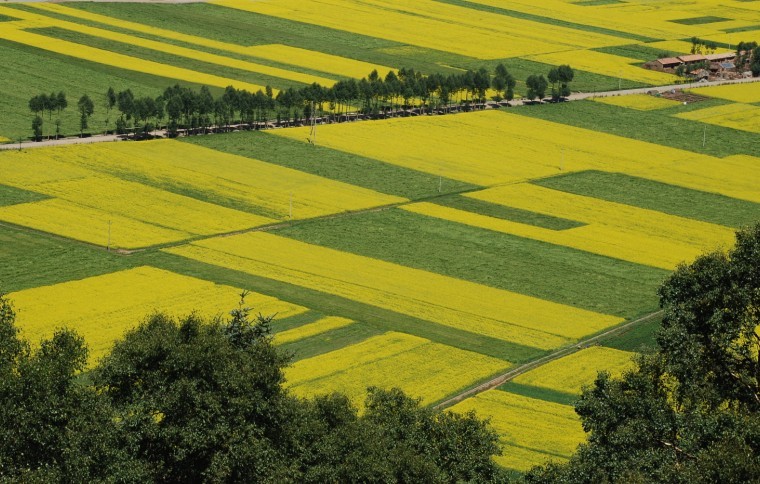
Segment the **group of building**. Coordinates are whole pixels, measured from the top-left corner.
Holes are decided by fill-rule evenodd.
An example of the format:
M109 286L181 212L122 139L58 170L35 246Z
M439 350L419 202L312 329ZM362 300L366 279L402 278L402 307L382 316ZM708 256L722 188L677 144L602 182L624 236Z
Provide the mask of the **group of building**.
M699 54L692 54L674 57L661 58L645 64L647 68L658 71L681 74L693 80L699 81L703 79L730 79L751 76L750 73L741 72L735 64L736 56L736 52L725 52L727 53Z

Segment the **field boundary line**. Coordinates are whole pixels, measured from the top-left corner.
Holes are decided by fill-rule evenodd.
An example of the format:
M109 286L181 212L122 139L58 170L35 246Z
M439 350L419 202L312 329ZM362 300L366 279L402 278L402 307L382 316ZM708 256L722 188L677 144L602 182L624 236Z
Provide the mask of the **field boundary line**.
M546 364L589 347L606 338L623 332L639 324L659 316L663 314L664 310L659 310L610 329L594 336L580 341L570 346L562 348L540 358L521 365L483 383L460 393L433 406L436 409L446 409L466 399L497 387L521 375Z

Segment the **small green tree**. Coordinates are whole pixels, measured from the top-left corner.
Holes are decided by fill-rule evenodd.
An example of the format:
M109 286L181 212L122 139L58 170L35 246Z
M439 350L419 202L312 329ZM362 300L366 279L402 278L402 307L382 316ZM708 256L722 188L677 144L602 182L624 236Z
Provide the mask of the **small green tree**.
M547 88L548 88L548 83L546 79L543 75L532 75L527 78L526 83L527 91L526 96L529 100L533 101L537 99L541 100L545 97Z
M80 137L82 137L84 133L84 130L88 128L88 123L89 117L93 114L94 110L94 103L86 93L79 100L77 105L80 115Z
M106 117L104 124L107 132L110 122L110 111L116 106L117 102L117 97L115 91L113 87L109 87L105 95Z
M34 141L41 141L43 134L43 121L44 123L42 116L36 115L33 119L32 123L33 137Z

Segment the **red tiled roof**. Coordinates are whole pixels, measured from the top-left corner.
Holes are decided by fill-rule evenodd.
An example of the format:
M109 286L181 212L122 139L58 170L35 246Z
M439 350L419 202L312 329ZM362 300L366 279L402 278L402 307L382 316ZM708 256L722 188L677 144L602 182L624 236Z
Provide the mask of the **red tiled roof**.
M692 55L679 56L678 59L679 59L683 62L692 62L705 60L707 59L704 55L700 54L690 54Z

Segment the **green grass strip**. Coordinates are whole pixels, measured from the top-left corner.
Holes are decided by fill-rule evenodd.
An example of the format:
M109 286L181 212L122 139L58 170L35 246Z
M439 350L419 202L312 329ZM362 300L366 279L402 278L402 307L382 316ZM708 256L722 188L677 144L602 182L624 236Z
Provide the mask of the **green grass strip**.
M101 275L134 267L140 263L134 259L123 257L81 244L35 232L0 224L0 292L11 292Z
M674 215L737 228L742 226L760 221L760 204L712 193L705 192L622 174L596 171L583 171L535 181L537 185L576 194L658 211Z
M506 220L517 222L554 230L565 230L586 225L584 223L566 219L501 205L460 195L452 195L438 198L434 200L436 204Z
M516 383L510 381L499 386L497 389L503 391L527 397L565 405L573 405L578 400L579 396L546 388Z
M292 361L296 361L313 357L349 346L360 342L370 337L382 334L385 332L370 325L360 323L356 323L345 327L336 329L307 338L279 346L282 349L292 355Z
M664 57L668 57L678 55L683 55L683 53L652 47L645 44L629 44L631 45L613 46L601 47L593 49L592 50L613 55L626 57L646 61L653 60Z
M26 190L0 184L0 206L6 206L43 200L50 198L49 196Z
M514 113L583 128L676 148L697 153L720 157L741 154L760 156L760 146L757 142L757 134L719 126L709 126L705 128L705 123L672 117L670 113L685 112L679 106L656 111L639 111L592 101L579 101L568 103L560 103L510 111ZM698 109L726 103L718 101L714 102L700 102L681 107L688 109ZM702 141L706 131L707 141L703 148Z
M659 40L654 38L632 33L563 20L551 17L527 13L463 0L437 0L438 2L450 4L486 12L494 13L507 16L546 24L555 25L581 31L597 33L607 35L644 42L649 42Z
M310 308L321 313L349 318L371 326L379 331L399 331L415 335L435 342L517 363L528 361L544 355L545 351L452 328L326 293L246 273L196 261L163 252L150 252L134 257L146 264L174 272L254 291Z
M735 33L739 33L749 31L753 31L758 30L760 29L760 25L754 24L756 25L745 26L741 27L737 27L725 29L722 29L723 32L727 34ZM752 1L756 1L754 0L749 0Z
M356 216L308 221L277 230L277 234L306 242L449 276L589 310L629 318L657 307L655 290L667 274L666 271L593 254L574 249L416 214L397 209L368 212Z
M272 327L273 333L277 333L299 327L316 321L325 317L323 314L317 311L310 310L303 313L284 318L278 318L275 316Z
M656 339L656 334L661 326L661 319L653 319L636 325L627 330L601 342L603 346L620 350L634 352L653 352L658 346Z
M732 19L714 16L703 16L699 17L686 18L682 19L670 20L670 22L685 25L702 25L707 24L728 21Z
M220 135L179 138L183 141L232 154L249 157L331 179L374 190L383 193L411 199L418 199L438 195L439 183L445 193L474 189L478 186L451 179L445 178L439 180L438 176L394 165L373 159L309 144L261 132L237 132Z
M620 0L585 0L583 1L579 1L574 3L575 5L582 6L598 6L615 4L624 3Z

